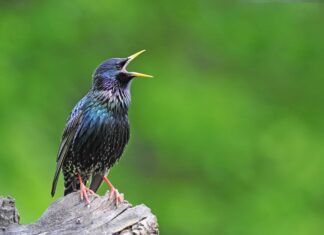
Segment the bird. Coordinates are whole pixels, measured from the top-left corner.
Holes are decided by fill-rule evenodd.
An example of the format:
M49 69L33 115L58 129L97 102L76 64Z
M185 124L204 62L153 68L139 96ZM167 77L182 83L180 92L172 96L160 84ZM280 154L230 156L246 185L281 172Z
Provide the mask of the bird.
M52 185L51 195L54 197L59 176L62 169L64 180L64 196L76 191L80 190L80 198L90 204L88 194L95 194L103 181L107 182L109 189L109 199L115 196L116 206L124 200L123 194L120 194L107 177L108 173L111 168L121 157L130 138L130 129L128 115L128 110L130 105L131 99L130 89L133 79L137 77L150 78L154 76L136 72L128 72L126 69L129 63L146 50L142 50L134 54L125 58L113 58L103 61L95 70L92 76L92 86L88 93L78 102L72 110L68 118L61 140L57 156L55 173ZM85 186L91 180L90 187Z

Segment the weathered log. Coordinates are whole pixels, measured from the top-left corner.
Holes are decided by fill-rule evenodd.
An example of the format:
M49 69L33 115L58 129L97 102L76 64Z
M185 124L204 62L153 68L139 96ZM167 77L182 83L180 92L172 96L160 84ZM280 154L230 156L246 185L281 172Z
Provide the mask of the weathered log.
M79 192L75 192L59 199L50 205L39 219L35 223L27 224L19 224L19 215L15 205L15 200L10 197L0 197L0 234L17 235L15 234L29 235L40 234L44 235L55 234L76 234L80 235L87 234L120 234L124 235L135 234L159 234L158 226L156 217L152 214L149 208L142 204L133 207L129 202L125 201L116 207L114 200L108 200L108 196L90 196L91 203L89 207L84 202L80 200Z

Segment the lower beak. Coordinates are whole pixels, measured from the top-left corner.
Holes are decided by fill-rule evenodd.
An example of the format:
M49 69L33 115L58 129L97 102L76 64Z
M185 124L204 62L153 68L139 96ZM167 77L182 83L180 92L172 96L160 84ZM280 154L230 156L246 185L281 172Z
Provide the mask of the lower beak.
M141 77L148 78L152 78L153 76L141 73L133 72L128 72L128 74L134 77Z
M133 60L137 57L144 52L146 51L144 50L142 50L126 58L128 59L126 64L125 65L124 67L125 69L127 65ZM148 78L152 78L153 76L141 73L135 72L128 72L128 74L134 77L141 77Z

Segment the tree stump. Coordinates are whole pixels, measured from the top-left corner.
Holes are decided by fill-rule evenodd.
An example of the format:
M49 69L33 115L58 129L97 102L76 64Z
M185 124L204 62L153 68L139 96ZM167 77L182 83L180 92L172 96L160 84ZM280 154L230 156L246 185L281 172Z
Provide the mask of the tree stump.
M35 223L27 224L19 224L19 215L15 205L15 200L10 197L0 197L0 234L17 235L32 235L40 234L44 235L57 234L76 234L80 235L87 234L119 234L123 235L138 234L159 234L158 226L156 217L152 214L150 209L144 205L132 206L129 202L125 201L116 207L115 200L108 200L108 195L102 196L98 196L88 195L91 202L90 206L86 206L85 202L81 201L79 192L75 192L59 199L50 205L39 219Z

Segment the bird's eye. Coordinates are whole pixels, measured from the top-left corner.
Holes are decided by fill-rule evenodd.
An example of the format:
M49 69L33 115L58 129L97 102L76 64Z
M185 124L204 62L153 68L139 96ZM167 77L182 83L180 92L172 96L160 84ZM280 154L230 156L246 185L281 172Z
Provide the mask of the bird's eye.
M121 70L122 68L122 66L118 64L117 66L116 64L116 69Z

